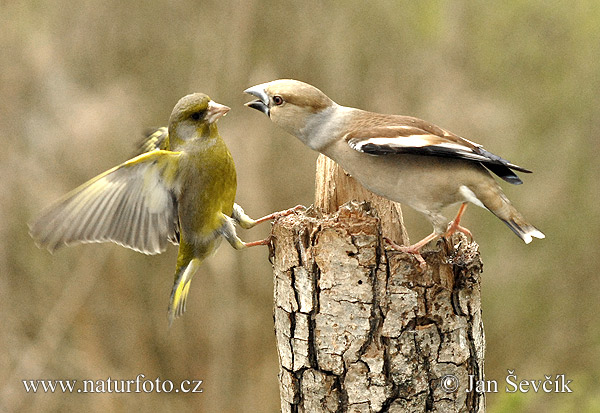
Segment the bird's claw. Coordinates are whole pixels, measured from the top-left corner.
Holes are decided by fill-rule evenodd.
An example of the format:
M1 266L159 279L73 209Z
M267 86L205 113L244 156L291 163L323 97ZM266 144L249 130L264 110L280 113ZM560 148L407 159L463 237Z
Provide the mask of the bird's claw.
M274 215L273 219L277 219L286 216L290 215L293 213L295 213L300 210L306 209L307 208L303 205L300 205L300 204L286 210L277 212L272 215Z
M421 246L417 244L409 246L402 246L397 244L393 241L388 238L384 237L384 241L394 250L406 253L413 255L418 262L419 262L419 266L422 270L426 270L427 266L426 262L420 253L420 248Z
M445 237L443 238L450 238L454 233L459 232L460 232L466 235L470 240L471 242L474 239L472 233L466 228L453 221L448 226L446 231L443 236Z
M305 209L307 208L302 205L297 205L297 206L285 210L272 213L259 219L254 222L254 225L267 221L271 220L275 220L285 216L287 216L291 214L296 212L301 209Z

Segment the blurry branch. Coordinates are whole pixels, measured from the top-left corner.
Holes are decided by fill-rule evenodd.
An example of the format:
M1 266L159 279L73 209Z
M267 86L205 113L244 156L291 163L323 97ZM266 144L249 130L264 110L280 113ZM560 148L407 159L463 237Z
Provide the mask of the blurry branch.
M317 204L325 210L313 209L304 214L286 217L275 222L273 259L275 291L274 319L280 365L280 391L282 412L401 411L484 411L484 394L466 393L470 374L477 380L483 378L484 339L481 315L479 278L482 266L476 245L457 235L450 244L440 240L434 250L423 253L429 267L423 272L412 256L383 249L382 233L389 234L393 226L402 226L401 213L398 206L384 199L375 199L367 192L352 193L353 182L346 177L343 186L330 181L341 173L334 164L320 159L317 173ZM348 198L365 196L369 203L353 201L339 207L338 203ZM385 222L379 211L384 211L386 219L394 215L396 220ZM404 230L399 228L396 239L404 239Z

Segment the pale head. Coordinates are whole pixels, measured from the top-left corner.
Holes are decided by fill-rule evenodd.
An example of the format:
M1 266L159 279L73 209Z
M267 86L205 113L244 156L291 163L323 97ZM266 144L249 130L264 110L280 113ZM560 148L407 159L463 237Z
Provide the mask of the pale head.
M334 102L316 87L300 81L289 79L281 79L247 88L244 92L259 98L245 105L258 110L266 114L276 124L302 140L303 130L310 121L310 117L326 112L333 107L337 106Z

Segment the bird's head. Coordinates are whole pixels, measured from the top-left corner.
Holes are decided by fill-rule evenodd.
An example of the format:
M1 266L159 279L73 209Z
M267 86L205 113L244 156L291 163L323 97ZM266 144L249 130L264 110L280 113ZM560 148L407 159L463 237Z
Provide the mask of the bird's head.
M226 114L231 108L215 102L207 95L200 93L195 93L182 97L174 108L169 121L169 135L171 140L175 137L184 142L194 136L204 136L209 134L212 126L216 127L217 120Z
M288 79L281 79L247 88L244 92L254 96L258 99L246 103L246 106L256 109L266 114L274 123L311 146L309 142L305 142L305 137L312 132L307 130L316 120L325 116L338 105L316 87L300 81Z

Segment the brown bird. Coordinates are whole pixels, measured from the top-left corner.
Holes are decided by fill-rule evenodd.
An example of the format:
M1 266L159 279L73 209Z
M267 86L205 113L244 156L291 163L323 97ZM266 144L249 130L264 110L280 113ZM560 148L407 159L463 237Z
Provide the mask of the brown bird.
M296 137L309 147L331 158L369 190L388 199L408 205L425 215L433 225L433 233L411 246L399 246L390 242L395 249L413 254L423 264L419 251L427 243L441 236L448 236L457 231L471 234L459 224L468 202L490 210L527 244L534 238L545 238L544 234L526 221L507 198L491 173L512 184L522 184L521 180L514 171L531 172L487 151L480 145L456 135L433 124L414 117L375 113L339 105L314 86L295 80L283 79L250 87L244 92L259 98L245 105L263 112L277 125ZM445 207L461 204L456 218L451 222L441 213Z

